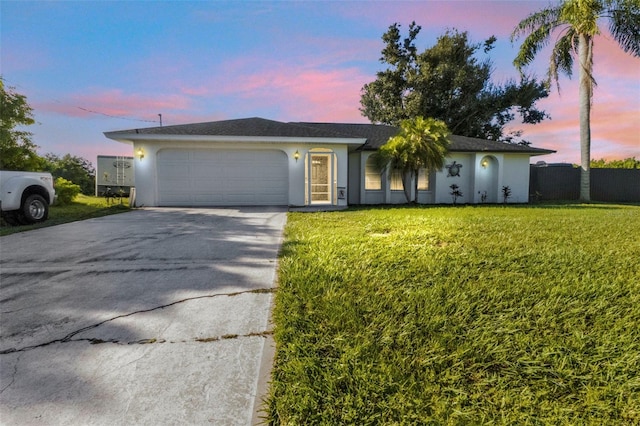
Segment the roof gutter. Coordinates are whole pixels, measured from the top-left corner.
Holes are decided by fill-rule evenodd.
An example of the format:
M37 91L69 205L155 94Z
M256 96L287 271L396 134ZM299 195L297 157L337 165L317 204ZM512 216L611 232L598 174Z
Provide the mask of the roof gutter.
M263 143L294 143L317 144L329 144L358 146L362 145L366 142L366 138L338 138L316 137L267 136L230 136L208 135L182 135L160 134L136 133L108 132L103 133L108 138L122 143L133 144L138 141L153 142L208 142L217 143L240 142Z

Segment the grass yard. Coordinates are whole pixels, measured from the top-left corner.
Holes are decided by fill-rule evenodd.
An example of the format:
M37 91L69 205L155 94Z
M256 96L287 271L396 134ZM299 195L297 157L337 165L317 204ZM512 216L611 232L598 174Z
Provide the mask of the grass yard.
M44 222L39 224L20 226L9 226L2 219L0 222L0 236L2 236L33 229L41 228L66 223L119 213L129 210L128 202L128 198L122 199L122 204L118 201L113 201L107 202L106 198L89 196L79 194L71 204L67 205L54 205L50 207L49 218Z
M280 263L279 284L274 311L276 358L267 412L271 424L295 425L442 424L621 425L640 424L640 207L623 205L576 205L363 208L323 213L290 213Z

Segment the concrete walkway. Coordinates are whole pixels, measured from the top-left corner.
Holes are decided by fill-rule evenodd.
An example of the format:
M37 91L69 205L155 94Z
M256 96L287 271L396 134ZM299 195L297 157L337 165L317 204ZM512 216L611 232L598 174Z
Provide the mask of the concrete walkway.
M148 209L0 237L0 423L4 425L246 425L259 423L259 410L269 376L273 350L269 324L277 257L286 218L285 208L247 208L239 209Z

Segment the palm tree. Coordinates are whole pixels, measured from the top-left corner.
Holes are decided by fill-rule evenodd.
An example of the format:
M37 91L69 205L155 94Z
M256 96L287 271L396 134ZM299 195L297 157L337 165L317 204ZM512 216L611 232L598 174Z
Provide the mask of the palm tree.
M416 117L416 118L403 120L400 125L399 134L389 139L387 143L380 148L377 154L379 165L402 171L403 177L412 175L415 187L415 202L418 202L418 178L420 169L425 169L425 173L443 169L450 142L449 137L450 133L446 125L443 121L430 118ZM410 194L403 178L403 186L406 198L410 202Z
M526 37L513 64L520 70L532 62L539 51L548 44L552 34L557 33L558 38L552 50L547 82L555 81L559 91L558 74L559 70L571 78L574 58L577 55L579 69L580 140L581 157L580 200L590 202L590 119L593 89L595 82L593 75L593 52L594 38L600 34L598 19L609 19L609 31L624 51L640 57L640 2L636 0L565 0L556 5L531 14L517 25L511 36L512 41L521 37Z

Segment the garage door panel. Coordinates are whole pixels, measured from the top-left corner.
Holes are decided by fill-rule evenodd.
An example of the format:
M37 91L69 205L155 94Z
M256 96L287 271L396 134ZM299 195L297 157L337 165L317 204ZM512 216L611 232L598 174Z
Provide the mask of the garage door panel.
M170 196L170 201L167 202L162 205L169 206L175 206L186 205L191 202L191 197L188 195L184 193L168 193L168 199Z
M177 150L171 149L158 152L158 189L159 205L171 206L184 205L209 206L226 205L288 205L288 170L287 157L284 152L275 150L255 151L227 150Z
M193 198L196 204L196 205L200 205L212 203L214 205L222 202L223 201L223 197L221 195L217 194L195 194Z
M189 179L189 172L185 168L181 166L183 164L176 162L166 163L163 173L165 176L174 179Z

